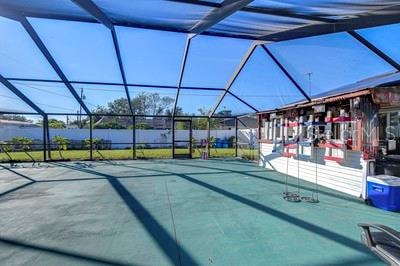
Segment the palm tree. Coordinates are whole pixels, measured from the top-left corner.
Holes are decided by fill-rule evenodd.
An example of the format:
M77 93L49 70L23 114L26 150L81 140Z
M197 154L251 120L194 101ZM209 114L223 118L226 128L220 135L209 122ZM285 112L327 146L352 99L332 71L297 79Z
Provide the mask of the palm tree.
M29 152L33 143L33 140L27 137L17 136L15 137L13 137L12 140L11 140L14 145L18 147L19 146L26 155L32 160L33 164L37 163L36 162L34 158L29 154Z
M10 162L14 161L13 160L10 154L10 153L12 150L9 144L3 141L0 141L0 150L5 153L7 157L8 157Z
M68 147L69 141L68 139L62 136L58 135L57 135L53 137L52 141L57 144L57 148L60 156L63 160L65 158L62 155L61 151L64 150L66 151Z
M100 144L102 143L102 139L98 138L92 138L92 140L89 139L91 138L86 138L84 141L85 147L89 149L90 151L90 147L92 144L92 148L104 159L104 156L100 153L99 148Z

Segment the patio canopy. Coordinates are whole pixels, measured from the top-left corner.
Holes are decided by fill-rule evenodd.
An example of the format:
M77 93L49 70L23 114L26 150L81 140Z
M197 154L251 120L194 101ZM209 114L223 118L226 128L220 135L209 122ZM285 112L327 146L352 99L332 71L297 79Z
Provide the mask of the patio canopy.
M82 109L86 114L99 113L186 116L233 116L273 109L293 102L306 101L340 87L368 78L400 70L398 49L400 41L397 34L400 28L400 3L393 0L281 0L211 0L207 1L179 0L0 0L0 51L2 58L0 65L0 112L9 113L70 114ZM138 107L143 100L157 102L157 108L144 109Z

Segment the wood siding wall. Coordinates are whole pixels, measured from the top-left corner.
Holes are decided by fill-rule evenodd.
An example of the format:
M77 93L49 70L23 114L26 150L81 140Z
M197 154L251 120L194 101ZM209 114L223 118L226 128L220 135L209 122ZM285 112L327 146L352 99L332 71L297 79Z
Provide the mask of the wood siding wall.
M314 148L318 155L317 161L318 163L318 184L326 187L359 197L362 191L364 162L362 159L361 152L353 151L346 151L346 160L342 163L324 160L325 149L321 148ZM260 143L260 156L259 165L263 167L277 171L286 174L287 168L287 161L289 165L288 170L289 176L297 177L298 173L298 163L297 159L284 157L278 152L273 152L274 144L266 143ZM300 177L302 179L314 183L316 176L315 156L305 156L299 161Z

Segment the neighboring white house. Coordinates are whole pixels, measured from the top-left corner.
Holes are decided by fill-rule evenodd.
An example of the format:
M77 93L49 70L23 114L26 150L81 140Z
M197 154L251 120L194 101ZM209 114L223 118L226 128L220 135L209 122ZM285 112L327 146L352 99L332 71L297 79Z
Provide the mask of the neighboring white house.
M18 121L14 120L4 120L0 119L0 128L8 129L8 130L24 128L37 128L40 126L31 122Z

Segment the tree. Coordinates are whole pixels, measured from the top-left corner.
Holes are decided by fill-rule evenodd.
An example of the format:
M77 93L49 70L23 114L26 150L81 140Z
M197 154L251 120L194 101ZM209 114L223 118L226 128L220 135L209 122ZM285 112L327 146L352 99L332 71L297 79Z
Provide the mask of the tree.
M9 153L12 151L12 150L9 144L3 141L0 141L0 151L4 152L9 159L10 162L13 161L13 160Z
M64 159L61 152L63 150L67 150L69 142L68 139L59 135L57 135L51 140L55 143L56 143L59 154L62 159Z
M66 128L66 123L64 121L60 120L59 120L52 118L53 119L48 119L48 124L49 128L53 128L57 129ZM43 125L43 120L38 120L36 124L42 127Z
M128 100L125 98L120 98L108 103L108 112L106 113L117 114L131 114L131 113Z
M162 97L157 93L153 93L141 92L135 96L132 101L132 106L136 114L143 115L162 115L167 113L171 109L174 99L167 96Z
M64 121L60 120L58 120L53 118L48 120L48 124L49 128L59 129L64 128L66 128L66 125Z
M28 157L35 163L35 161L33 157L29 154L29 152L33 143L33 141L31 138L19 136L18 136L11 138L12 144L13 142L14 147L21 148Z
M120 121L116 121L116 119L115 117L111 117L109 121L102 121L99 123L94 124L93 128L96 129L127 129L127 126L123 125Z

